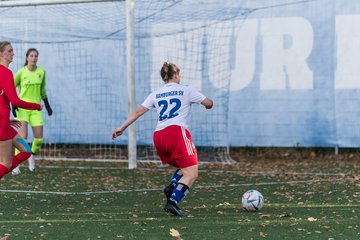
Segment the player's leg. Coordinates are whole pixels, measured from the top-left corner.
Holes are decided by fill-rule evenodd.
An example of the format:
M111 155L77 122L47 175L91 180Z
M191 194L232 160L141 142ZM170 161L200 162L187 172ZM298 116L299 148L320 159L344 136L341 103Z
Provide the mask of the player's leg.
M32 128L34 139L31 145L32 154L33 154L29 159L28 164L29 162L29 170L32 172L36 171L35 170L35 155L38 154L41 148L43 141L43 123L44 125L43 119L43 115L42 111L31 111L30 117L30 121L29 122Z
M183 176L182 172L180 168L179 168L177 169L176 169L173 175L169 184L164 189L164 193L166 196L167 200L171 198L170 197L172 194L175 187L178 182L182 177Z
M7 140L1 141L0 142L0 179L6 174L11 171L12 164L11 159L13 155L13 150L12 139Z
M155 131L154 133L153 140L157 153L163 165L167 164L172 161L172 157L167 148L166 140L167 136L171 135L171 132L169 132L170 127L167 128L159 131ZM179 168L174 172L174 173L171 179L170 184L165 187L163 191L168 201L178 180L181 178L182 174Z
M12 145L20 151L19 153L15 155L12 159L12 163L11 170L12 170L15 168L30 157L31 155L31 149L26 140L22 138L18 133L12 140Z
M32 127L33 130L34 140L31 148L34 155L38 154L41 148L43 141L43 126L36 126Z
M35 170L35 155L38 154L41 148L43 141L43 126L35 126L31 128L33 129L33 131L34 139L32 143L31 148L33 154L29 159L29 170L32 172L36 171Z
M177 184L177 185L180 184L186 185L190 188L191 188L198 177L198 166L197 164L195 165L184 168L181 169L182 173L183 173L183 177L181 178Z
M198 165L195 165L180 169L182 170L183 175L182 177L175 186L173 192L167 202L167 204L169 204L173 206L178 209L178 204L189 194L190 190L198 176ZM178 213L174 215L176 215L180 216L183 214L179 213Z
M21 120L21 126L18 130L18 134L26 141L27 140L27 136L28 132L27 133L28 126L28 122L26 121ZM20 165L17 166L17 167L12 170L12 175L17 175L21 173L20 169ZM17 116L26 115L23 118L27 115L25 114L27 113L21 112L25 110L19 110L17 112ZM15 156L21 152L16 148L14 154Z
M182 176L179 179L174 188L173 192L164 207L164 210L172 213L177 216L185 216L184 212L181 212L178 206L182 199L189 194L190 190L198 176L198 162L197 153L194 145L191 138L190 132L186 129L182 127L177 127L176 132L178 133L173 132L171 136L177 135L179 137L176 139L175 146L173 156L174 161L169 163L173 166L180 168Z
M164 207L164 210L173 214L176 216L180 216L181 217L186 216L186 214L182 212L178 206L179 203L189 194L190 190L198 176L198 164L187 167L181 169L183 175L179 181L177 182L171 195L168 199Z

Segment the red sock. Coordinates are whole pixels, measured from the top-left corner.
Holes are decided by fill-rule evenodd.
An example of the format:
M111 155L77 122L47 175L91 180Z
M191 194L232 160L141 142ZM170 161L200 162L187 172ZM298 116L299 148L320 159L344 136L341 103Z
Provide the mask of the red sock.
M0 179L6 174L11 171L10 169L1 164L0 165Z
M12 158L12 166L10 170L10 171L17 167L18 165L29 158L30 158L31 154L30 152L21 152L19 153Z

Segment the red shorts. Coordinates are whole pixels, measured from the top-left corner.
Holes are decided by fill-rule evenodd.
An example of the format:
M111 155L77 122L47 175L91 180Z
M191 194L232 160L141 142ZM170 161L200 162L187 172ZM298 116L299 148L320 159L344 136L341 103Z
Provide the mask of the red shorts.
M17 135L17 131L9 124L1 124L0 127L0 141L3 141L8 140L13 138Z
M153 138L156 150L163 164L168 164L175 167L180 168L184 168L196 165L198 164L198 159L196 149L192 141L190 133L186 128L177 125L173 125L161 130L154 132L154 136Z

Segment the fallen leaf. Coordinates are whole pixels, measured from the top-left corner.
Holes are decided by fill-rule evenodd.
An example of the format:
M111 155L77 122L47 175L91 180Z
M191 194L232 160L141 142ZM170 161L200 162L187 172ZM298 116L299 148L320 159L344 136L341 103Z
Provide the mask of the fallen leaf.
M170 235L174 237L178 240L182 240L182 237L181 239L180 234L178 230L171 228L170 231Z
M231 206L231 204L227 202L223 202L225 203L221 203L216 206L217 207L227 206Z

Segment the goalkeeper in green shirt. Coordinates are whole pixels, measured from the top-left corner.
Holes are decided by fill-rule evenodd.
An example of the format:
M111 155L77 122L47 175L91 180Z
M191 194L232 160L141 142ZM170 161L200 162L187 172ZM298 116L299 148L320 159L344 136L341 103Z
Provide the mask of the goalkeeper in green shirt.
M37 65L39 52L34 48L29 48L26 53L26 58L24 66L15 74L15 85L18 89L18 94L20 99L26 101L40 104L41 98L43 101L46 109L49 116L51 116L53 112L48 101L45 87L46 85L46 74L44 69ZM43 140L43 126L44 124L42 111L31 110L27 110L19 108L18 109L12 108L12 111L17 120L21 121L22 125L18 130L19 135L26 139L28 134L28 123L32 128L34 139L31 146L32 154L28 161L29 165L29 170L34 173L35 169L35 163L33 155L39 153ZM20 173L20 169L19 166L12 171L13 176Z

